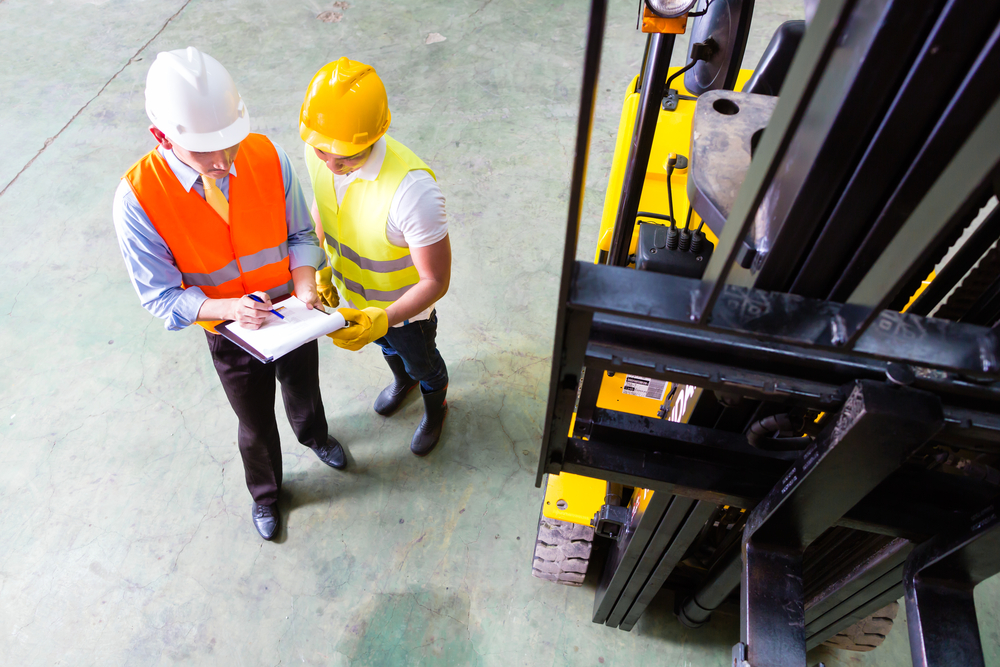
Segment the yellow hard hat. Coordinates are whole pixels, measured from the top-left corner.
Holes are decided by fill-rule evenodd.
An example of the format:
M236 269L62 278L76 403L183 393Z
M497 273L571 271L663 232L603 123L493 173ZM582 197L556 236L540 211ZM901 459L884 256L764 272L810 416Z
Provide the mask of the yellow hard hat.
M375 143L388 129L391 119L385 88L380 78L371 66L344 57L327 64L316 73L307 89L300 113L300 137L308 144L322 151L343 156L355 155Z

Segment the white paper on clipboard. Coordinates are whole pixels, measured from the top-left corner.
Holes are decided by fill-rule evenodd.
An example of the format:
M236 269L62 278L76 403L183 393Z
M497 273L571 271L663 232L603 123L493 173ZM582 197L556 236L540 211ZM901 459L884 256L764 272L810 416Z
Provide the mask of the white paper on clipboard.
M245 328L233 322L228 322L218 327L225 336L261 360L267 362L277 359L306 343L347 326L344 318L338 311L326 312L316 309L309 310L303 302L293 296L274 304L274 309L284 317L282 320L271 313L260 328L255 330Z

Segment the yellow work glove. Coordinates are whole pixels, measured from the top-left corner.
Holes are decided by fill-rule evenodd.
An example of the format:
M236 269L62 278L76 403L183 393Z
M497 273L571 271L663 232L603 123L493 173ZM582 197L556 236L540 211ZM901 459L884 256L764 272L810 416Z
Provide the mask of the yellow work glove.
M384 336L388 329L388 322L385 310L375 307L370 307L363 310L358 310L347 308L341 308L337 311L344 316L348 326L337 331L327 334L338 347L354 351L359 350L367 344Z
M316 272L315 277L318 294L323 304L330 308L336 308L339 304L339 296L332 282L332 268L328 267Z

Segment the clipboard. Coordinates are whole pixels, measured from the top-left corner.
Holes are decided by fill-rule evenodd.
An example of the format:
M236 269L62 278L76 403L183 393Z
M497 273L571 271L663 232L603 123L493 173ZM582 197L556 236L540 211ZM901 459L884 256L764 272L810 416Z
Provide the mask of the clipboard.
M215 327L217 332L240 347L260 362L269 363L309 342L346 326L343 316L338 311L326 312L316 309L307 309L304 303L292 295L285 295L272 301L276 310L280 310L285 319L280 319L271 314L259 329L251 330L242 327L232 320L225 321Z

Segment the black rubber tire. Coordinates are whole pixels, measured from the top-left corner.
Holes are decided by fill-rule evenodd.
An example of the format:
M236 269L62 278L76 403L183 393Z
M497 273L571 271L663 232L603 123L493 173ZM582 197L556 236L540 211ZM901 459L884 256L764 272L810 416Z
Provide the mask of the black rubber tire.
M881 645L892 628L899 609L899 602L893 602L878 610L868 617L843 630L822 644L825 646L850 651L870 651Z
M584 580L589 563L594 535L592 527L544 517L540 515L532 566L532 576L565 585L580 586Z

